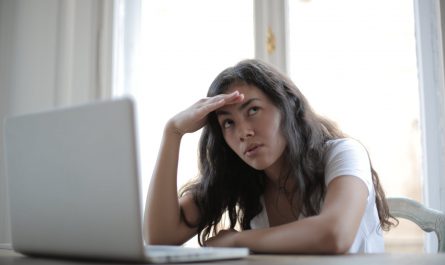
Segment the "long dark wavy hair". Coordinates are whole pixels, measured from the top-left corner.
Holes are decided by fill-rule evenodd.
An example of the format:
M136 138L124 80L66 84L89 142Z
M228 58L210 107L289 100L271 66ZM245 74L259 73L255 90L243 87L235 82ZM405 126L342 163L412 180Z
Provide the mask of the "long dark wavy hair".
M282 74L273 67L259 60L243 60L233 67L229 67L219 74L210 86L207 97L211 97L223 93L234 84L240 84L253 85L262 91L280 111L282 115L281 128L284 138L288 141L283 156L286 167L280 180L284 184L290 177L296 183L295 187L292 191L292 205L297 213L301 213L305 216L311 216L319 214L321 205L325 195L324 156L327 141L346 137L335 124L327 119L318 115L312 110L305 97L289 78ZM198 231L198 240L200 245L211 236L217 233L224 213L226 213L230 222L230 228L234 229L237 224L244 230L250 229L250 221L263 209L260 198L265 189L266 177L264 172L253 169L240 159L224 140L215 112L209 114L207 124L203 129L199 144L199 177L181 188L180 196L191 193L200 213L200 219L196 225L187 221L181 209L181 217L191 227L196 227ZM389 220L390 216L384 192L380 184L378 175L371 165L373 183L376 193L376 203L382 230L388 230L393 223Z

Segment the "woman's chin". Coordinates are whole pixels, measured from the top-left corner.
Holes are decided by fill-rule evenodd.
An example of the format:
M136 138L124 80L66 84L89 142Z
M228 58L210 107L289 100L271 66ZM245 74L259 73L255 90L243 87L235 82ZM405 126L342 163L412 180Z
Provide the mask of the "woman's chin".
M259 171L262 171L269 167L270 165L263 163L253 163L251 162L249 163L245 161L247 165L248 165L252 168Z

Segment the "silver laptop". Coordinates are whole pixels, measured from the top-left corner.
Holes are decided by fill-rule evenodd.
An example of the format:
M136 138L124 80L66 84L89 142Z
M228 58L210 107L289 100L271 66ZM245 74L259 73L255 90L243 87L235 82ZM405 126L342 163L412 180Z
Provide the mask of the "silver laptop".
M142 201L139 181L135 113L133 99L123 98L78 106L7 118L5 122L5 150L10 202L12 246L17 252L30 255L83 258L91 259L135 261L156 263L171 262L185 262L205 260L232 259L246 257L249 252L247 248L187 248L179 246L148 246L143 244L142 229Z

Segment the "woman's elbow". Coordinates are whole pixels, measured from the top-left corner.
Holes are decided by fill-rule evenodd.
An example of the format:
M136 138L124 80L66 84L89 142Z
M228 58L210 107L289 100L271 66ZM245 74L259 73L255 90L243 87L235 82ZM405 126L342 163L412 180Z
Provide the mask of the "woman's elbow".
M144 233L144 237L146 244L153 245L161 245L163 243L160 238L158 238L151 233L149 233L148 231Z
M323 241L323 245L325 246L325 250L327 254L335 254L335 255L347 253L352 245L353 241L350 236L348 232L343 229L335 227L336 226L330 226L326 231Z
M334 238L328 243L326 251L328 255L329 254L339 255L347 253L350 247L350 244L341 239L335 238Z
M162 237L160 233L157 233L157 230L152 228L151 231L148 224L147 223L144 227L143 232L143 237L146 244L153 245L160 245L167 244L167 242L165 242L165 237Z

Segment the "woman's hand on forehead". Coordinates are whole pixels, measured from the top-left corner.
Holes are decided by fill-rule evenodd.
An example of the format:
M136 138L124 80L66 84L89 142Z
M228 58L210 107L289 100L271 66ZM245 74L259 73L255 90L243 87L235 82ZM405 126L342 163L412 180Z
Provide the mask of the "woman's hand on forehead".
M221 94L211 97L204 98L198 101L194 104L179 113L169 120L167 127L173 132L181 136L187 133L191 133L197 131L205 125L207 116L210 113L218 109L227 105L235 104L243 102L244 98L243 94L239 93L239 91L235 91L229 94Z
M244 100L244 94L241 93L237 90L227 94L220 94L213 97L211 97L205 98L211 101L218 102L220 101L224 103L220 107L216 108L209 112L209 113L223 107L227 105L237 104L243 102Z

